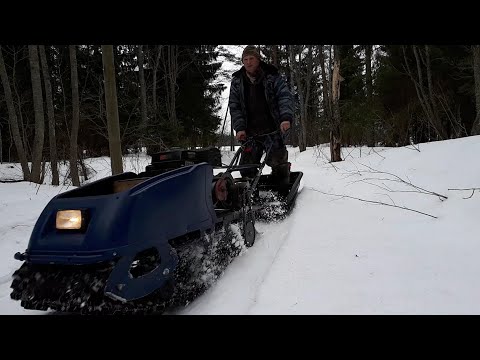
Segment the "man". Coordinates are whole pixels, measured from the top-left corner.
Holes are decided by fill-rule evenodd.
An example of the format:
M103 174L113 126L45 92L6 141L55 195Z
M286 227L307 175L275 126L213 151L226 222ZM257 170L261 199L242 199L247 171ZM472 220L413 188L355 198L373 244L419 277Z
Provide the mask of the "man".
M251 136L268 134L279 129L283 135L290 128L293 117L293 97L285 81L279 73L277 68L270 64L265 63L261 58L259 51L253 46L249 45L242 52L242 67L232 75L229 102L229 106L233 127L236 132L237 140L242 141ZM272 176L274 180L280 187L280 192L284 194L289 184L290 170L290 164L288 160L288 153L281 134L277 133L274 138L273 144L269 155L266 160L266 164L272 168ZM264 146L256 142L254 146L245 149L240 160L239 164L259 164L265 150ZM255 177L255 171L244 171L240 174L245 177Z

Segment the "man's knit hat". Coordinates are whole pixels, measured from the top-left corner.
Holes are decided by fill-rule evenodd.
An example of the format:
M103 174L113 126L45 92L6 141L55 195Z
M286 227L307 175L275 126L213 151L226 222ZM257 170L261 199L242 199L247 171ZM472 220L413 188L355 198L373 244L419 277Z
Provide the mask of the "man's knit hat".
M260 60L260 54L258 50L255 46L251 45L249 45L245 47L242 54L242 60L245 56L250 55L254 56Z

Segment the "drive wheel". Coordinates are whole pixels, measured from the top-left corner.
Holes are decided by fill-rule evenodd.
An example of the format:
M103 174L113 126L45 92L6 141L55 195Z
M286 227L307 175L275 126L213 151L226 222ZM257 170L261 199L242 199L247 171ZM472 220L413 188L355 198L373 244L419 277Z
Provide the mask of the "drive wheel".
M248 219L245 224L244 229L244 242L247 247L251 247L254 244L256 236L256 232L255 228L254 223L250 216L248 216Z

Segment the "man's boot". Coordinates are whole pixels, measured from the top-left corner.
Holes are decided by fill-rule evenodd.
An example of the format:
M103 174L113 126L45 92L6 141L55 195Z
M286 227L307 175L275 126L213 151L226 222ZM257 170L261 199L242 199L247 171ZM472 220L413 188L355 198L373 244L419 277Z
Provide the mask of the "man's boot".
M274 184L278 186L278 192L280 196L285 197L288 195L290 188L290 166L292 165L288 162L275 166L272 170L272 176Z

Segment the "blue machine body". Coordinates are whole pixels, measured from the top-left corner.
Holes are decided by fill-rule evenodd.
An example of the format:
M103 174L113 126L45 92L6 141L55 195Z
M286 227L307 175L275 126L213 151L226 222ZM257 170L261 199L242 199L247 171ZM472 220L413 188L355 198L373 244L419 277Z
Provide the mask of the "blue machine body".
M202 232L214 229L217 219L213 205L211 192L213 175L213 168L207 162L183 167L149 178L127 190L115 193L112 186L116 180L136 179L137 175L131 172L105 178L58 195L51 200L40 215L33 229L26 252L20 258L34 264L82 265L103 262L115 259L116 265L109 276L104 292L113 298L128 301L142 297L165 285L172 275L178 262L178 257L174 248L169 244L169 240L194 232ZM160 257L159 265L152 271L138 278L133 278L129 271L136 255L140 252L155 247ZM84 225L81 230L56 230L56 215L58 210L82 210Z

